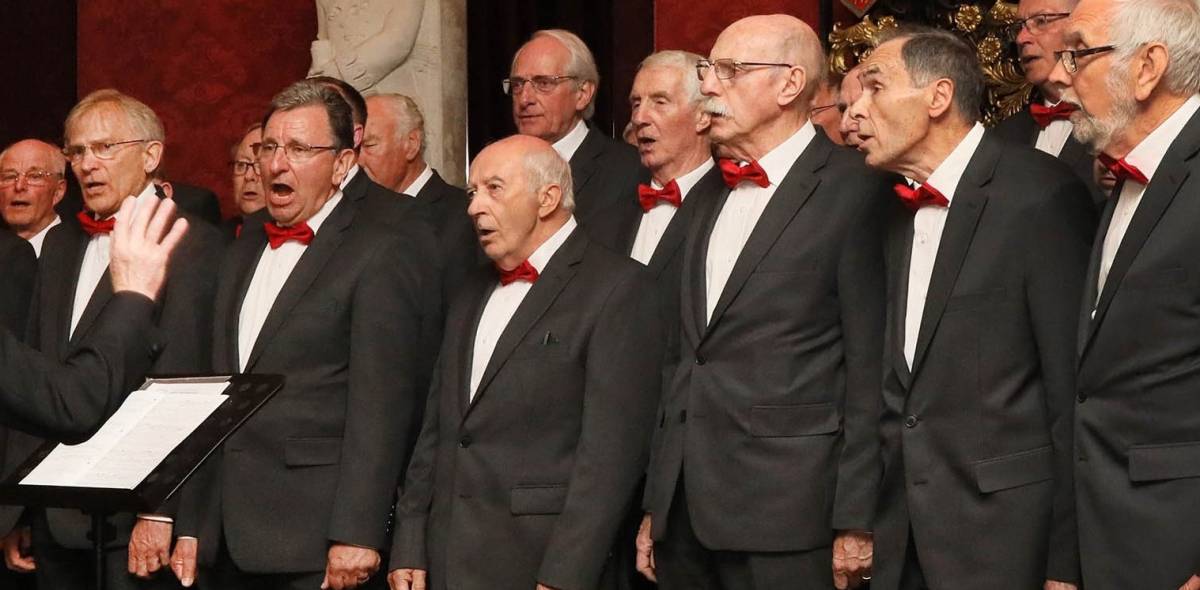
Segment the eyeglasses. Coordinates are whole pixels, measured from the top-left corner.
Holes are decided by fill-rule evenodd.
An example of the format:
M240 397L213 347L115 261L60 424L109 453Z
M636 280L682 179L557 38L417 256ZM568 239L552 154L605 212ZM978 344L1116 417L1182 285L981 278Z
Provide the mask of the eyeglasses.
M539 93L545 94L551 92L562 82L566 80L576 79L577 76L564 75L560 76L550 76L538 75L529 79L518 77L513 77L502 79L502 87L505 94L519 94L527 83L532 83L534 89Z
M235 175L241 176L246 174L249 170L253 169L256 174L260 173L260 163L256 161L236 160L229 163L232 168Z
M54 179L63 175L59 173L34 169L26 172L6 171L0 173L0 185L15 185L22 176L28 186L44 186L50 183Z
M73 145L65 147L62 151L63 155L74 164L82 160L88 150L92 152L93 156L102 160L112 160L120 149L128 145L153 141L148 139L135 139L131 140L114 142L99 142L83 145Z
M1018 20L1007 27L1008 33L1011 39L1016 39L1023 27L1027 31L1032 35L1039 35L1044 32L1048 25L1070 16L1070 13L1043 13L1033 15L1024 19Z
M815 115L825 110L839 106L837 103L832 103L830 104L811 107L809 112L810 118Z
M1054 53L1056 60L1061 61L1068 74L1075 74L1078 70L1078 58L1083 57L1100 54L1112 51L1117 48L1112 45L1106 45L1097 47L1079 50L1067 50L1057 51Z
M781 67L792 68L793 64L765 62L744 62L726 58L713 60L701 59L696 62L697 77L702 81L710 68L715 72L717 79L726 80L733 78L738 72L757 67Z
M316 146L293 142L285 145L270 142L261 144L257 156L260 164L270 162L274 157L276 150L283 149L285 157L292 164L307 162L323 151L338 151L338 146Z

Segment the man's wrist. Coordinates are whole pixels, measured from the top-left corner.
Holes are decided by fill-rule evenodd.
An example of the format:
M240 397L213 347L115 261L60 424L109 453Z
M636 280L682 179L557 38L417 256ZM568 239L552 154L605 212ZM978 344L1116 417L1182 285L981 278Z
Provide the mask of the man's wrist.
M173 518L168 516L149 513L138 513L136 517L140 520L143 520L155 522L159 522L169 524L173 524Z

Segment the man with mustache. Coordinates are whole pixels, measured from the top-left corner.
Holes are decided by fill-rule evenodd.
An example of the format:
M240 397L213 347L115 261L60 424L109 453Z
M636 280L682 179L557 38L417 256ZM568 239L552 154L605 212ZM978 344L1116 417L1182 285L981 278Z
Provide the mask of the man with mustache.
M811 98L821 79L825 61L820 42L808 24L788 15L745 17L726 28L697 69L711 118L710 137L728 157L719 162L724 184L697 209L685 246L680 296L681 356L666 388L655 432L644 504L654 545L648 561L662 588L829 588L831 581L844 588L870 575L872 517L878 477L876 422L879 403L884 304L881 227L890 187L886 177L865 167L859 154L838 148L807 119Z
M913 28L887 35L862 66L863 94L847 112L859 122L860 146L868 164L912 179L914 185L898 184L885 244L888 266L888 334L884 356L883 405L880 427L884 476L875 524L876 571L871 588L889 590L941 588L1069 590L1078 579L1072 512L1070 434L1073 388L1075 326L1071 320L1079 300L1094 223L1093 204L1086 188L1061 162L1033 148L1009 143L986 131L979 121L984 82L973 50L951 32Z
M1065 100L1080 107L1072 117L1075 137L1094 148L1118 181L1104 212L1094 244L1078 326L1079 335L1074 458L1078 532L1083 586L1090 590L1137 588L1200 589L1200 466L1200 356L1200 302L1195 295L1200 269L1200 234L1195 227L1200 215L1200 32L1200 4L1192 0L1081 0L1064 27L1065 48L1049 79Z
M599 76L593 55L584 42L575 34L564 29L539 30L514 54L509 77L503 81L504 92L511 96L513 117L518 133L537 137L552 144L557 152L570 163L577 205L574 215L585 228L589 228L593 215L638 214L638 204L629 196L636 194L637 186L646 177L635 151L623 142L615 140L588 124L594 112Z
M1026 81L1035 88L1033 102L1028 108L1009 117L995 127L1000 136L1013 142L1032 146L1062 160L1088 185L1096 202L1097 210L1101 209L1108 192L1101 189L1093 178L1093 165L1095 158L1085 145L1071 137L1072 125L1069 117L1074 108L1070 103L1062 102L1059 92L1047 79L1056 62L1054 53L1063 48L1062 28L1078 0L1020 0L1017 13L1018 21L1010 27L1010 34L1017 46L1021 65Z

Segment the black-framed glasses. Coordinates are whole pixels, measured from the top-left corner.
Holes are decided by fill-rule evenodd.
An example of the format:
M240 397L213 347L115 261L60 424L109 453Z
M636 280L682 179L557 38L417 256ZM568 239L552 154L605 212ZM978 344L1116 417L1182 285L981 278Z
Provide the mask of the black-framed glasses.
M60 173L42 170L34 169L28 171L20 172L12 170L0 172L0 185L4 186L11 185L15 185L21 177L24 177L26 184L30 186L45 186L53 180L63 175Z
M229 163L235 175L241 176L246 174L249 170L253 169L256 174L260 174L260 164L258 161L236 160Z
M551 92L561 83L566 80L574 80L578 76L564 75L555 76L539 75L531 78L513 77L506 78L502 80L502 86L503 90L506 95L519 94L527 83L532 83L533 88L539 93L545 94Z
M285 157L289 162L295 164L309 161L319 153L326 151L336 151L340 149L336 146L317 146L293 142L283 145L272 142L265 142L260 146L257 155L260 164L272 161L277 150L283 149Z
M828 109L833 108L838 106L838 103L825 104L827 105L814 106L810 108L809 113L810 118Z
M155 141L148 139L134 139L130 140L111 142L95 142L90 144L80 145L70 145L63 148L62 152L65 157L73 163L77 163L84 157L89 149L97 159L108 160L115 158L117 152L125 146L144 142Z
M733 78L738 72L749 70L753 68L776 67L792 68L793 64L769 62L747 62L726 58L721 58L715 60L701 59L696 62L696 69L698 77L702 82L709 69L713 70L717 78L721 80L727 80Z
M1070 13L1058 12L1060 13L1046 13L1036 14L1020 20L1016 21L1007 27L1010 38L1015 40L1023 28L1028 31L1031 35L1039 35L1045 31L1048 25L1070 16Z
M1117 46L1109 45L1095 47L1079 50L1067 50L1057 51L1054 53L1056 60L1061 61L1068 74L1075 74L1078 70L1078 58L1101 54L1115 50Z

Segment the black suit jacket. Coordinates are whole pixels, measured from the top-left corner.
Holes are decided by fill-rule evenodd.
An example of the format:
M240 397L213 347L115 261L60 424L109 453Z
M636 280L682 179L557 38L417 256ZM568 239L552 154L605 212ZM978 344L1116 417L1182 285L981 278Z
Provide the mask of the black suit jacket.
M1058 157L1087 187L1095 205L1095 209L1097 213L1103 209L1108 194L1096 184L1093 173L1095 157L1086 146L1077 141L1072 134L1067 140ZM1036 145L1040 128L1026 108L995 125L995 132L999 137L1014 143L1032 147Z
M445 267L443 275L443 288L444 300L448 305L471 271L485 260L477 239L471 219L467 212L468 201L464 190L446 183L434 170L432 176L415 196L417 200L425 203L429 209Z
M677 484L685 487L692 526L702 544L715 551L794 551L830 545L834 529L870 529L878 476L876 420L879 397L884 307L881 226L891 184L888 177L869 171L858 154L835 146L819 131L780 183L741 251L710 321L706 322L705 268L711 230L730 192L725 186L693 216L684 252L680 301L682 344L679 363L664 397L653 444L644 508L653 514L653 537L663 539Z
M574 215L580 224L588 229L594 215L612 213L619 210L622 214L634 214L640 210L636 197L637 185L649 179L648 173L642 165L636 149L625 143L611 138L589 125L587 135L570 159L575 201Z
M343 543L385 550L386 528L395 490L420 418L424 393L417 390L419 331L428 281L433 280L421 257L411 255L419 246L367 209L367 190L348 188L296 265L272 305L243 372L286 375L286 386L228 440L185 491L177 524L178 534L199 537L202 562L213 564L218 544L224 542L236 566L247 572L314 572L324 568L330 543ZM238 338L241 305L267 243L261 223L247 223L241 237L231 245L222 267L217 293L213 364L220 373L240 373Z
M653 350L662 338L649 277L639 264L594 244L578 227L551 259L500 336L473 401L468 401L474 337L484 306L496 282L496 270L486 265L470 281L450 310L442 352L423 427L405 483L390 568L417 567L429 570L431 588L531 588L537 582L566 590L596 587L645 465L646 447L659 391L659 358L640 353L641 345Z
M189 213L196 218L217 226L221 225L222 219L218 197L211 190L201 187L172 181L173 193L172 198L181 210Z
M173 257L164 291L156 303L154 321L163 334L163 347L149 372L155 374L181 373L186 374L205 373L210 371L212 303L215 288L217 264L223 248L223 241L216 228L200 222L190 214L181 213L189 222L189 231ZM78 275L90 237L75 224L59 224L47 234L39 263L39 272L30 313L29 343L60 363L70 357L90 334L103 309L114 296L111 280L106 270L88 302L73 335L70 326ZM86 537L91 521L77 510L46 510L51 531L58 543L66 547L84 549L91 546ZM13 433L5 456L5 473L9 473L46 441L21 433ZM115 517L118 530L117 545L124 541L132 524L132 514Z
M1200 465L1200 300L1195 297L1200 282L1200 233L1195 230L1200 215L1200 115L1194 115L1166 153L1141 199L1118 249L1092 317L1101 249L1114 206L1107 207L1094 242L1079 326L1078 394L1075 415L1075 466L1083 584L1090 590L1125 588L1176 588L1200 570Z
M3 269L4 279L0 284L0 328L10 334L24 334L32 289L37 267L37 259L33 249L27 241L5 229L0 229L0 269ZM10 530L15 523L18 509L0 506L0 530L2 535ZM0 457L4 456L9 434L7 427L0 426Z
M911 527L923 571L930 587L964 587L986 589L1040 588L1045 579L1078 580L1071 485L1070 430L1074 392L1074 310L1081 295L1088 250L1095 224L1091 199L1086 187L1059 161L1032 148L1006 142L987 131L960 179L946 220L928 288L911 372L904 357L904 330L914 213L896 203L888 232L888 327L881 427L885 473L875 531L875 588L898 588Z

